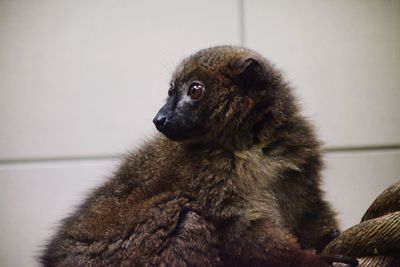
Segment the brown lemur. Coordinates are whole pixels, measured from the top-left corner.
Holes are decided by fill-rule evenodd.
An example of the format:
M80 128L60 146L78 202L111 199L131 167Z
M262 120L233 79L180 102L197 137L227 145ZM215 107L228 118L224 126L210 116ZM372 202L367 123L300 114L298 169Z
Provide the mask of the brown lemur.
M46 266L272 266L304 266L312 267L331 266L333 261L350 260L345 258L321 256L313 251L321 249L337 226L332 209L323 199L320 183L321 158L320 145L310 124L301 114L289 86L270 62L252 50L231 46L219 46L202 50L183 60L174 73L171 81L166 103L154 118L154 124L163 135L158 136L127 157L111 179L93 192L71 216L65 219L41 257L41 262Z

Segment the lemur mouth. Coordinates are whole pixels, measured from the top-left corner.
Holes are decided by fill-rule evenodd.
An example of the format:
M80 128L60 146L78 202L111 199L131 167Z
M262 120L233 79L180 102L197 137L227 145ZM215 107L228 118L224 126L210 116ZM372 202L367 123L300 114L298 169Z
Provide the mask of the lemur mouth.
M198 128L194 127L193 128L185 127L174 127L172 124L171 127L166 126L161 129L157 129L166 136L170 140L179 142L186 141L193 139L194 139L200 135L201 133Z

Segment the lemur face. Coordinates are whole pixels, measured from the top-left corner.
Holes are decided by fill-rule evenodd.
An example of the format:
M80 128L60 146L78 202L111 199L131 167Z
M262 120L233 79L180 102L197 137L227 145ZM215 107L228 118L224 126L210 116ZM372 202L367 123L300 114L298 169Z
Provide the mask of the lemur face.
M183 81L173 81L168 91L168 97L165 105L160 110L155 117L153 121L157 129L170 139L177 141L181 141L199 136L204 132L202 115L206 113L204 107L207 101L205 96L207 89L205 83L199 79L190 79Z
M262 75L262 68L250 50L232 47L215 47L200 51L184 60L178 67L173 75L168 92L166 103L160 110L153 121L157 129L168 138L175 141L196 142L206 142L217 138L223 132L237 131L240 124L251 110L257 100L251 89L255 86Z

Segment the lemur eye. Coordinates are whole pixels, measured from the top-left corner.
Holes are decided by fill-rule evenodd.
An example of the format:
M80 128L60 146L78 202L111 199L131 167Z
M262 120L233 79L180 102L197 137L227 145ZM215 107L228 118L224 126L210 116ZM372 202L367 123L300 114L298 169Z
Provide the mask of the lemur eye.
M194 100L198 100L202 97L203 93L204 86L201 83L197 82L193 82L190 86L188 92L188 96L189 96Z

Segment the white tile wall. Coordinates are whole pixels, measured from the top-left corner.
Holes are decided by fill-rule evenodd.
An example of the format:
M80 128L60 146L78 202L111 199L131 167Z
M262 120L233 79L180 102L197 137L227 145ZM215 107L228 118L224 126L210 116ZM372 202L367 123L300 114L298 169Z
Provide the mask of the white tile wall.
M315 120L328 147L340 151L327 153L324 187L328 198L334 205L344 228L357 223L372 200L385 188L400 177L400 149L345 151L355 147L400 146L400 5L398 1L345 0L329 1L305 0L295 1L281 0L161 1L126 1L87 0L81 1L18 0L0 2L0 247L0 266L38 266L34 257L59 220L65 216L84 196L86 192L109 176L118 161L108 156L126 152L152 133L152 119L165 97L170 73L182 57L201 48L216 44L238 44L242 41L274 61L284 70L302 99L306 113Z
M185 56L201 48L218 44L239 44L239 1L226 0L222 1L186 1L182 0L166 1L130 1L126 0L115 3L105 0L65 1L40 0L36 1L20 1L0 1L0 121L7 126L0 131L0 159L99 155L106 155L125 152L127 148L133 146L153 130L152 120L167 95L169 77L176 64Z
M4 267L27 266L38 266L36 259L46 240L55 229L60 219L64 217L77 205L81 202L88 190L100 184L111 174L113 169L117 164L117 160L88 160L84 161L50 162L39 164L9 164L0 166L0 266Z
M339 0L334 1L308 0L293 1L287 0L245 1L245 29L246 45L264 54L284 70L301 99L307 114L317 122L323 139L329 147L384 145L400 144L400 1L359 0L355 1Z
M395 182L400 181L400 149L388 151L354 152L342 152L328 153L326 156L326 168L324 178L324 187L327 193L327 198L334 206L343 229L345 229L360 222L362 216L378 195Z

